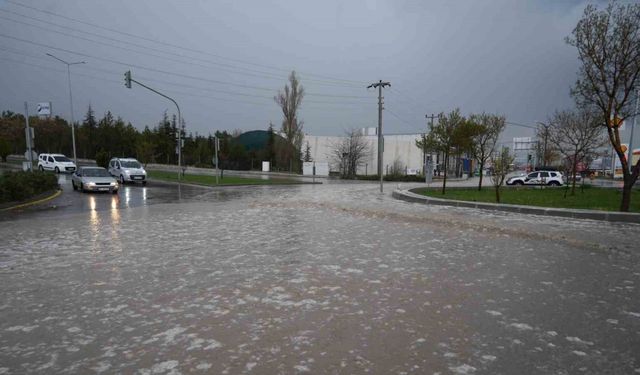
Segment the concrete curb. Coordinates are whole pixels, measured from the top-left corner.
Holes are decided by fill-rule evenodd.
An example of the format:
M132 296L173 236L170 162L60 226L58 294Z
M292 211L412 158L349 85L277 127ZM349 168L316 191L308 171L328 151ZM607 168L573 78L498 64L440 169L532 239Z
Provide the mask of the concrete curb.
M640 214L636 213L616 212L612 212L593 210L569 209L550 208L529 206L463 201L429 197L421 195L405 190L394 190L392 196L396 199L414 203L418 203L480 209L527 214L583 219L597 220L615 222L622 222L640 224Z
M307 185L322 185L322 182L293 181L291 182L282 183L262 184L235 184L213 185L203 184L192 182L180 182L181 185L185 186L190 186L204 188L216 189L230 187L252 187L275 186L284 186ZM147 180L148 182L169 184L176 185L180 184L177 181L167 180L156 178L148 178Z
M9 211L15 209L22 208L42 203L53 199L57 197L62 193L62 189L58 189L52 195L50 191L45 193L40 194L36 196L36 200L29 201L12 206L3 208L0 209L0 211ZM45 198L39 198L43 196Z

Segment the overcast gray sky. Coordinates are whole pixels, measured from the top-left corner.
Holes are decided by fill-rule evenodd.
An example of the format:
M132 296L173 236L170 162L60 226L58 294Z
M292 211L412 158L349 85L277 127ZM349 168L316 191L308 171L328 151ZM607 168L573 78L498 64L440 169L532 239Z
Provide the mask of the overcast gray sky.
M344 1L338 0L308 1L220 1L112 0L108 1L0 0L0 109L22 112L24 100L34 108L37 102L52 101L54 113L69 119L69 109L66 67L44 54L49 53L68 61L84 61L88 64L71 67L75 118L81 121L90 103L100 117L107 109L139 128L156 125L165 110L175 113L172 103L140 87L124 88L123 73L130 68L133 77L177 99L190 132L205 134L224 129L266 129L270 120L279 127L282 115L272 98L285 83L289 71L296 70L307 93L300 113L306 133L317 135L340 135L345 128L377 126L377 93L364 87L380 79L392 82L391 90L385 90L384 133L411 133L425 131L425 114L460 108L464 114L484 111L504 114L510 122L533 125L556 110L574 105L568 91L575 80L578 65L575 49L564 42L580 17L587 1ZM504 137L531 135L533 130L510 125Z

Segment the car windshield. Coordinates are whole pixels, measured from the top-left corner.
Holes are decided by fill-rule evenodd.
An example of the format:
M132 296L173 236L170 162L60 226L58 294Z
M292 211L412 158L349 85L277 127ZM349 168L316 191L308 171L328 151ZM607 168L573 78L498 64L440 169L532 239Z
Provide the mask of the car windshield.
M87 169L83 169L82 174L85 177L108 177L110 176L106 169L100 168L91 168Z
M121 161L121 164L123 168L137 168L137 169L141 168L141 164L139 162L135 161Z
M71 162L71 160L64 156L55 156L54 159L55 161L60 162Z

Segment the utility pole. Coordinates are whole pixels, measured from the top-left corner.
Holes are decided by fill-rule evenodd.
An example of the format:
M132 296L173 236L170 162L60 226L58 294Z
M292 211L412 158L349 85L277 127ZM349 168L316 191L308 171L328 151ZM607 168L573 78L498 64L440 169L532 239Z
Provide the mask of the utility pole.
M382 90L384 87L391 86L389 82L384 82L380 79L378 83L373 83L366 88L378 88L378 172L380 180L380 192L383 193L383 170L382 166L383 162L384 142L382 134L382 112L383 108L382 95Z
M28 104L25 100L24 105L26 125L25 132L26 139L26 143L28 155L27 159L29 164L28 170L31 172L33 171L33 161L32 146L33 148L32 133L33 135L32 129L29 124Z
M431 163L428 163L428 159L426 153L426 131L423 137L423 160L425 179L425 183L430 183L431 181L430 175L432 172L432 168ZM430 119L430 127L433 128L433 121L436 116L433 114L429 115L425 115L425 118ZM427 131L429 131L429 128L427 128ZM431 157L430 155L429 158Z
M73 153L74 161L77 167L78 164L76 151L75 132L75 127L73 107L72 100L72 91L70 69L70 65L86 64L86 61L74 62L68 62L57 57L51 54L47 53L47 55L67 65L68 73L69 99L70 97L70 113L71 123L72 137Z
M178 114L178 122L177 126L178 132L178 182L182 181L181 180L182 169L181 160L182 138L182 132L184 128L182 124L182 120L180 108L177 102L173 99L167 95L163 94L156 90L145 85L138 81L131 78L131 73L132 72L128 71L124 73L125 79L125 87L131 89L132 85L130 84L133 82L169 100L174 103L177 108Z
M633 123L632 124L630 133L629 148L629 154L628 161L630 172L632 172L634 167L633 162L633 146L634 128L636 123L636 119L638 115L639 105L640 94L640 90L639 88L636 92L636 104Z

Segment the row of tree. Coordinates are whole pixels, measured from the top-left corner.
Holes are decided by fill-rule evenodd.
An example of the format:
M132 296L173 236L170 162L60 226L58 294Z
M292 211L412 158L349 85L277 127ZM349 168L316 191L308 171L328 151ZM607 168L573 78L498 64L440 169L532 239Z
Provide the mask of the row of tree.
M82 122L76 125L75 133L78 157L86 159L108 159L112 157L134 157L144 163L177 164L177 138L179 130L175 116L169 117L165 112L156 126L152 128L147 126L141 131L110 112L105 113L101 119L96 118L94 111L89 107ZM268 139L265 149L247 151L244 145L237 141L237 137L241 132L217 131L206 136L195 134L182 134L183 142L182 156L185 165L211 167L214 162L214 149L215 137L219 138L219 167L225 169L236 169L247 170L258 166L257 160L270 160L275 168L286 169L291 164L288 159L293 150L275 132L271 124L268 130ZM38 153L62 153L72 157L73 153L71 127L67 121L59 117L51 118L30 117L30 126L35 129L34 151ZM0 117L0 156L4 161L9 154L23 154L26 149L24 116L5 110Z
M500 115L483 113L479 114L472 114L467 117L462 116L458 108L448 113L439 113L437 123L430 124L429 131L422 139L416 141L416 145L426 154L439 153L443 155L444 165L444 174L442 190L443 195L446 190L446 184L449 168L450 156L455 156L454 160L459 164L463 155L471 155L477 162L480 174L478 189L482 189L484 167L492 156L496 155L498 139L505 127L506 121L505 117Z

